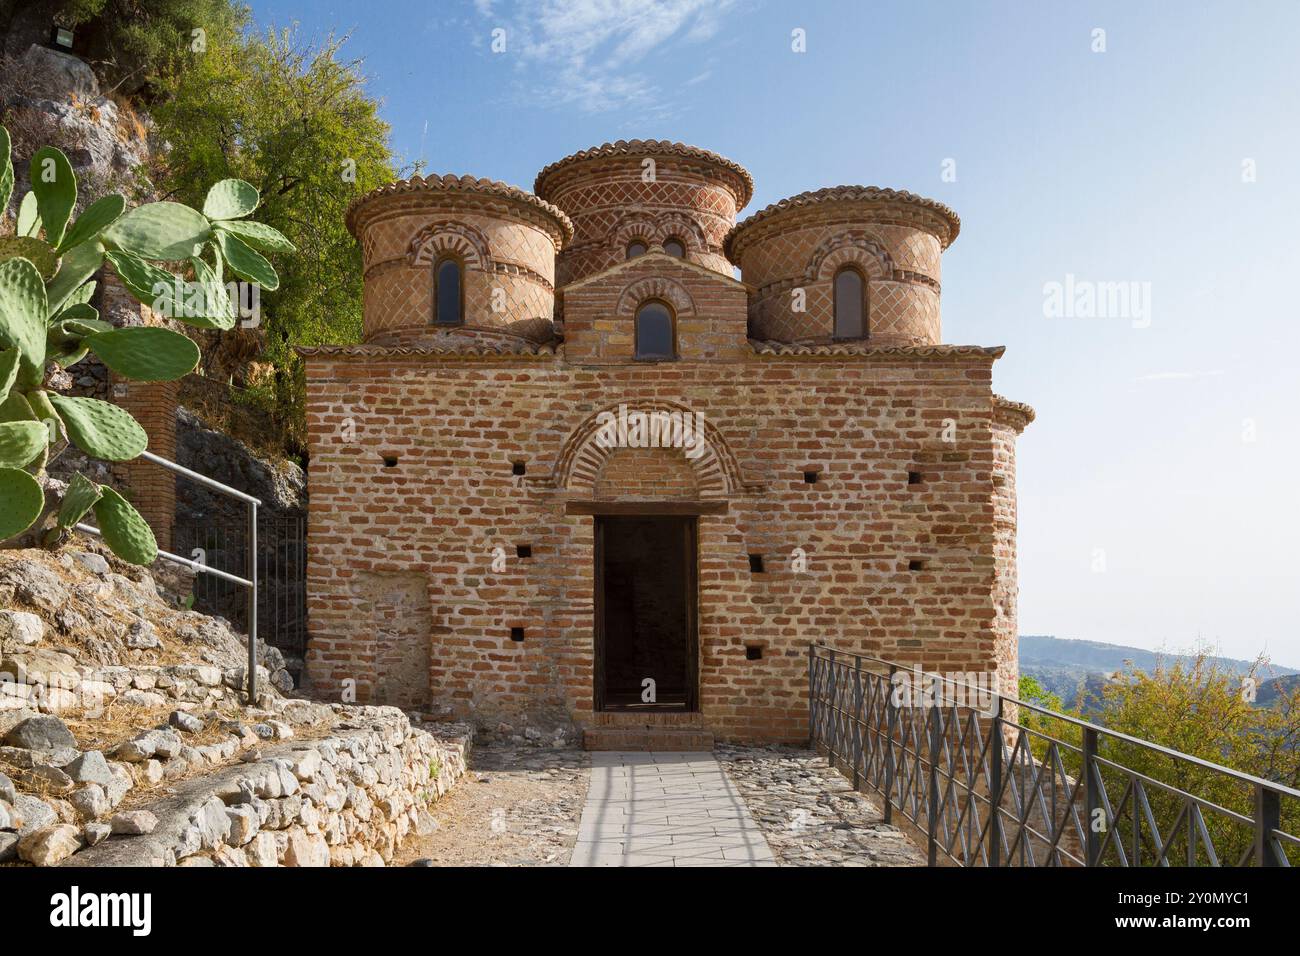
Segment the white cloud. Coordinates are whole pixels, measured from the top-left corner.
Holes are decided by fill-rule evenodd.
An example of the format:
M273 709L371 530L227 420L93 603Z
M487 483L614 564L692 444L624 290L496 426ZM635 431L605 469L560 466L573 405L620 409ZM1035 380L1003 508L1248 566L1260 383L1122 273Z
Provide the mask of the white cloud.
M552 105L571 105L593 114L621 108L662 115L669 111L668 97L652 77L664 73L647 69L646 58L677 45L702 43L715 36L734 0L520 0L508 8L494 6L492 0L474 0L487 28L503 27L507 32L507 51L519 57L531 98Z

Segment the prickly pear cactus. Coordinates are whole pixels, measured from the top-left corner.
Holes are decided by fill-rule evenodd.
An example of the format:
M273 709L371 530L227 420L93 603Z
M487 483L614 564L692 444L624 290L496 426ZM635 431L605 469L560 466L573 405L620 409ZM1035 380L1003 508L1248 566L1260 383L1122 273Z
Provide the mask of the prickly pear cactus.
M175 331L156 327L116 328L101 320L91 303L95 287L93 276L108 262L133 296L152 308L197 328L231 329L236 315L223 275L225 270L270 292L278 288L278 273L263 253L292 253L295 247L274 228L244 219L257 209L261 197L252 185L236 178L215 183L200 212L175 202L153 202L128 210L122 195L103 196L73 220L78 187L70 162L60 150L45 146L32 156L29 169L32 191L22 200L12 235L0 235L0 542L27 531L44 514L43 471L70 443L90 456L110 461L128 461L147 449L147 434L128 412L108 402L59 395L45 387L50 370L73 365L92 352L119 377L141 381L173 381L193 371L201 357L195 341ZM145 565L156 559L157 545L148 524L120 493L77 474L69 486L47 541L56 541L92 510L107 543L122 560ZM7 208L15 183L8 131L0 125L0 210ZM159 263L188 263L180 276Z

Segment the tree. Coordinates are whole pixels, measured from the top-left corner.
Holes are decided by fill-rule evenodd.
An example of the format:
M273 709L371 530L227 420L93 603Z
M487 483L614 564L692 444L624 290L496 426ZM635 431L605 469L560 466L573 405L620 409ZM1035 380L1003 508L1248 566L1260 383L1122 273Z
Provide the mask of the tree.
M222 369L250 388L254 400L271 410L287 433L286 451L300 451L304 444L304 383L302 365L292 346L356 342L361 337L361 253L343 223L348 204L363 192L396 178L387 143L389 128L378 116L378 103L367 95L360 62L340 55L345 40L331 36L317 46L302 42L293 30L259 33L233 31L209 36L206 52L196 54L160 88L161 96L153 111L157 130L171 146L159 184L167 195L189 202L197 201L208 182L233 176L254 183L264 199L258 218L283 232L300 250L292 260L283 261L281 289L274 303L262 303L259 352L272 369L268 376L247 375L247 369Z
M246 7L226 0L57 0L50 9L57 22L76 27L75 52L92 65L101 79L124 94L132 94L157 83L173 69L189 49L204 43L208 34L229 32L247 22L249 15ZM23 0L10 0L0 17L7 23L12 21Z
M1115 675L1102 688L1087 719L1110 730L1292 788L1300 786L1300 684L1281 685L1269 706L1257 706L1255 689L1267 671L1267 661L1261 658L1246 676L1223 669L1205 649L1188 656L1159 661L1150 672L1135 669ZM1146 862L1154 862L1156 845L1145 810L1134 790L1134 777L1109 765L1117 764L1141 776L1142 790L1163 841L1171 841L1170 861L1176 866L1186 859L1190 832L1201 863L1207 858L1195 819L1185 811L1183 798L1157 785L1164 784L1243 816L1254 817L1254 787L1220 772L1101 733L1099 748L1101 774L1117 820L1112 824L1130 856L1135 822ZM1228 815L1206 807L1199 811L1220 863L1235 866L1252 844L1253 830ZM1035 715L1034 728L1068 744L1060 753L1068 773L1079 779L1082 736L1078 725ZM1295 834L1300 826L1300 807L1296 801L1282 800L1282 829ZM1116 864L1119 854L1109 845L1102 863ZM1034 755L1042 760L1046 746L1040 741L1034 745ZM1296 848L1286 848L1294 863L1300 863ZM1085 720L1079 711L1068 714Z

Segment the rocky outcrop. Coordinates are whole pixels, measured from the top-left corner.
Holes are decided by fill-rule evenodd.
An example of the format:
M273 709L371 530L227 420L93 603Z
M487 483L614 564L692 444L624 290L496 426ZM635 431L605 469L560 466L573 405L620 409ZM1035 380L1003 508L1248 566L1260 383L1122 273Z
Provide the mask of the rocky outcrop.
M99 551L66 549L61 553L33 550L0 551L0 861L55 865L71 858L73 864L296 865L379 863L391 859L395 846L414 828L429 825L423 807L446 791L464 771L468 732L455 727L413 728L405 715L393 708L353 708L286 696L289 680L275 648L261 648L258 699L245 699L247 645L224 621L172 607L158 595L152 574Z

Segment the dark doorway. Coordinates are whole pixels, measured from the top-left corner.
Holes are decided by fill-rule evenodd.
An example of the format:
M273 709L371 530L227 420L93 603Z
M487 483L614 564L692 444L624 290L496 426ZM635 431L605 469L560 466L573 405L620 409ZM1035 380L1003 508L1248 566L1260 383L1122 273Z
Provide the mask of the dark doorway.
M661 710L697 711L696 570L696 517L690 516L637 515L595 516L595 706L597 710ZM653 700L646 684L646 679L653 680Z

